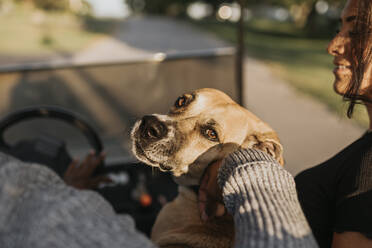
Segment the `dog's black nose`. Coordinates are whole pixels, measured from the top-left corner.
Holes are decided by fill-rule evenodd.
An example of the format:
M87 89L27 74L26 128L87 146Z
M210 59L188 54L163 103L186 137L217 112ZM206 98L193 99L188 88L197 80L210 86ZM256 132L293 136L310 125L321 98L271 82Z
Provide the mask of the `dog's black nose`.
M157 140L164 138L167 134L168 133L168 129L166 125L162 122L155 116L151 115L147 115L142 118L141 127L140 125L141 134L144 138L148 138L152 139Z

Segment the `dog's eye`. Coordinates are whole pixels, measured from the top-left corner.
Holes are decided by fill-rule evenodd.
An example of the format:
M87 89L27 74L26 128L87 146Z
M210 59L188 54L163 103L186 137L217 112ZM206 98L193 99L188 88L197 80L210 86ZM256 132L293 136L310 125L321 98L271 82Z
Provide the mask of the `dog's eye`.
M184 106L185 106L187 98L186 100L186 97L182 96L183 97L180 97L176 100L175 105L176 108L180 108Z
M207 138L212 141L218 141L218 136L216 131L210 128L206 128L208 129L205 129L204 133Z

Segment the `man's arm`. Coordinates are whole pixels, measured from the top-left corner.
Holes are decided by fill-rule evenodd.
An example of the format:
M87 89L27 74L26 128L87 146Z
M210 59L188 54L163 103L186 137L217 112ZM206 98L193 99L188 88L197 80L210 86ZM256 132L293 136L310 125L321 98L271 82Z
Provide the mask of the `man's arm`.
M135 230L133 220L128 216L116 215L111 206L98 194L92 191L78 190L68 186L52 171L44 166L33 164L24 163L16 159L0 153L0 247L34 247L38 248L61 247L79 248L88 247L92 248L105 247L156 247L145 236Z

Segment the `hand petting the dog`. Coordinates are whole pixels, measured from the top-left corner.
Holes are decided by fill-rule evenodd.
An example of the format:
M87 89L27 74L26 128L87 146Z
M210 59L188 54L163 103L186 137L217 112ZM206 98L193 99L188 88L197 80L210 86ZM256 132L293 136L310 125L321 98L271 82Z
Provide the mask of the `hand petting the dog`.
M85 158L83 162L80 164L78 159L73 160L70 164L64 175L63 179L67 185L73 186L78 189L92 189L98 187L99 184L103 182L110 182L111 180L105 176L93 176L95 169L104 161L106 154L102 152L98 155L95 154L95 151L91 151Z
M224 205L222 196L222 192L217 182L218 169L219 169L223 162L223 160L218 160L207 167L201 179L201 181L198 196L198 204L200 215L202 221L206 221L215 217L219 217L224 215L227 213Z

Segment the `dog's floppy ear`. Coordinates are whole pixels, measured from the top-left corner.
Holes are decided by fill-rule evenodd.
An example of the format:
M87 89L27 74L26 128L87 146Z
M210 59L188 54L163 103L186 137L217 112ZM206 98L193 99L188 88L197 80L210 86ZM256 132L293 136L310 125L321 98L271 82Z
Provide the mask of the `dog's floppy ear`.
M255 133L248 135L241 146L244 148L252 148L264 151L272 156L283 166L284 164L283 152L283 148L279 141L279 140L275 132L270 132L266 133Z

